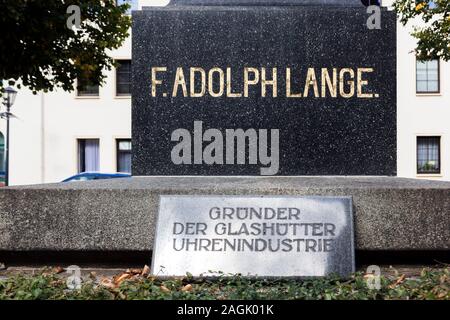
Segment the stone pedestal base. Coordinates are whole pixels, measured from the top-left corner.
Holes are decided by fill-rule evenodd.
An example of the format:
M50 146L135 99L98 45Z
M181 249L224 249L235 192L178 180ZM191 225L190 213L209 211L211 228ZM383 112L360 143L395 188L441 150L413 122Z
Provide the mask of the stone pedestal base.
M0 251L87 251L91 252L144 251L152 250L160 195L185 194L246 195L315 195L352 196L354 207L356 250L404 251L409 250L450 250L450 182L443 182L407 179L391 177L134 177L119 179L0 188Z

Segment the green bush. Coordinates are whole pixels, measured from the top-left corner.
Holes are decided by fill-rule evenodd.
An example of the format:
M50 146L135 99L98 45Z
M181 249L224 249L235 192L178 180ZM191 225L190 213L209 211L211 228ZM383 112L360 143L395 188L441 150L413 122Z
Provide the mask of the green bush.
M228 299L246 300L253 299L273 299L277 300L294 299L344 300L353 299L363 300L382 299L437 299L450 300L450 272L449 267L437 269L424 269L420 276L408 278L402 275L393 277L382 276L380 280L380 289L369 289L366 282L368 276L361 273L356 273L346 280L333 276L322 278L313 278L301 280L283 279L251 279L242 277L238 275L229 277L221 276L215 279L206 279L193 278L189 275L183 278L163 279L129 273L124 273L111 279L106 278L99 281L92 277L83 280L81 288L74 290L68 289L65 277L45 269L39 275L15 275L0 281L0 300L9 299L37 299L41 300L68 299L103 299L131 300L136 299L185 299L189 300Z

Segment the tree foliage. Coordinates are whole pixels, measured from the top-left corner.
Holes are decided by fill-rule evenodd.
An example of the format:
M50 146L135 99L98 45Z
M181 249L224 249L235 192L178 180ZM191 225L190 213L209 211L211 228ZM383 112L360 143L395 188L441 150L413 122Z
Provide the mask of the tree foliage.
M412 34L418 41L416 52L418 59L425 60L440 58L446 61L450 60L450 0L395 0L394 6L400 18L401 23L405 25L410 21L416 21L418 19L424 22L424 26L415 26Z
M0 18L0 29L3 33L0 37L0 79L7 80L9 85L25 86L35 93L41 90L47 92L59 87L67 91L73 91L76 78L86 78L90 84L100 84L104 82L105 70L110 70L114 62L108 54L109 50L118 48L127 37L131 22L130 16L124 15L129 6L128 4L117 6L114 0L53 0L49 1L35 0L0 0L1 13ZM77 5L80 9L80 28L68 28L67 21L73 18L73 11L67 11L70 5ZM4 89L0 80L0 96Z

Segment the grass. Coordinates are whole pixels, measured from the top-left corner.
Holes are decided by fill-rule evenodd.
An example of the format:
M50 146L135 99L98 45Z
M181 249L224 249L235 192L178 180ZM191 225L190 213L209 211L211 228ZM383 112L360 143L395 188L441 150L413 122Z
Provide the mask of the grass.
M357 272L345 281L334 276L301 280L275 279L250 279L239 276L221 276L216 279L205 279L193 278L189 275L183 278L176 278L163 280L146 275L145 270L130 270L114 277L98 279L94 274L82 280L81 289L69 289L66 282L68 277L62 274L63 269L43 269L39 274L33 275L19 274L0 280L0 300L18 299L59 300L80 300L103 299L122 300L145 299L209 300L214 299L225 300L229 299L236 300L270 299L281 300L290 299L347 300L397 299L408 300L450 300L450 268L446 266L438 269L424 269L419 276L409 278L399 274L390 277L382 276L380 280L380 289L370 289L366 283L372 276Z

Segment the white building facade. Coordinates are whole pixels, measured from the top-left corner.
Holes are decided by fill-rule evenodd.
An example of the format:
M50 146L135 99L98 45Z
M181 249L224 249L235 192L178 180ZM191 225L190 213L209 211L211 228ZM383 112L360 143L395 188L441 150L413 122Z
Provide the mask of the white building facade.
M450 63L436 60L424 63L416 60L413 51L416 45L416 40L410 34L412 30L411 24L405 27L399 24L397 30L397 160L397 174L401 177L447 180L450 181Z
M111 56L120 63L120 67L108 71L106 83L96 91L94 87L68 93L61 90L50 93L34 95L29 90L20 90L11 111L18 118L10 119L10 185L18 185L57 182L82 171L125 172L130 170L131 152L131 98L129 91L131 52L131 37L129 37L120 49L111 52ZM417 62L413 52L417 41L410 36L411 26L404 27L398 23L397 38L397 171L399 177L450 180L450 63L441 61ZM2 158L6 124L4 120L0 120L0 158ZM135 8L150 4L165 5L166 0L133 1ZM0 173L4 169L0 164Z

